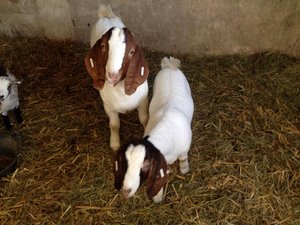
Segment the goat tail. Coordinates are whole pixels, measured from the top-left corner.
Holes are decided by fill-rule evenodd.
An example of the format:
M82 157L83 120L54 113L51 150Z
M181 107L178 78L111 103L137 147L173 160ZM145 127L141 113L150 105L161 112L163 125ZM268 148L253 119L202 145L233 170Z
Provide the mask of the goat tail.
M106 5L103 5L101 4L98 9L98 17L101 18L105 17L110 18L115 18L117 17L113 12L111 7L110 4Z
M181 64L180 60L172 57L164 57L161 62L161 67L162 69L167 68L169 68L175 70L179 68L180 68L180 62Z

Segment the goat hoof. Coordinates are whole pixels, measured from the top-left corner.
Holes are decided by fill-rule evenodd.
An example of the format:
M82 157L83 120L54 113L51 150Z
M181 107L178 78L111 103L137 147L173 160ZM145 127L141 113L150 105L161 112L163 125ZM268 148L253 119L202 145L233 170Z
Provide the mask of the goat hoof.
M181 175L182 174L187 174L190 170L189 166L186 167L182 168L180 168Z
M115 144L111 144L110 147L113 151L118 151L120 147L120 144L119 144L113 143Z

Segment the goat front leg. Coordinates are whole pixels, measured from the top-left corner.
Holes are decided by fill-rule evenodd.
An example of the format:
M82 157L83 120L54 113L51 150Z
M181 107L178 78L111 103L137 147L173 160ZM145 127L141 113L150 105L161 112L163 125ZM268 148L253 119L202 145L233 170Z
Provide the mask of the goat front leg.
M8 117L7 113L2 113L2 117L4 124L6 128L6 129L10 131L12 128L12 126Z
M14 111L15 117L18 123L20 124L24 121L23 120L20 109L19 107L15 108Z
M144 130L145 129L148 122L149 117L148 112L149 102L148 97L146 97L137 108L140 122L143 126Z
M186 153L184 154L182 154L179 158L179 168L181 173L184 174L188 173L190 169L188 159L188 154Z
M117 151L120 147L120 138L119 134L120 122L119 116L117 112L106 112L109 117L110 135L110 147L113 151Z

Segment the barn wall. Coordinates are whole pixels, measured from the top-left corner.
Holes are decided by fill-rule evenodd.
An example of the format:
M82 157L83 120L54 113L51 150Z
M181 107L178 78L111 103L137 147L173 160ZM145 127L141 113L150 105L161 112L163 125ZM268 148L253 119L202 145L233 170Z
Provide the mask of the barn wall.
M92 0L0 0L0 33L12 36L46 37L50 39L59 40L70 39L78 41L88 42L91 26L96 21L97 9L100 2L106 3L110 2L115 13L122 17L125 23L137 37L141 45L156 50L179 53L189 53L197 55L214 55L240 53L250 53L264 51L279 51L293 55L300 56L300 0L166 0L114 0L108 1Z

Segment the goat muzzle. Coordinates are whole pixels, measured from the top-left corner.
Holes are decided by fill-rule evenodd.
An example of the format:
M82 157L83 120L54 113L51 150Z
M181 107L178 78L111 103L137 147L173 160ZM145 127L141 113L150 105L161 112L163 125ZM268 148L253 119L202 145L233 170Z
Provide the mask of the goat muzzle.
M129 195L131 191L131 189L122 189L123 194L126 199L128 199L130 196Z

